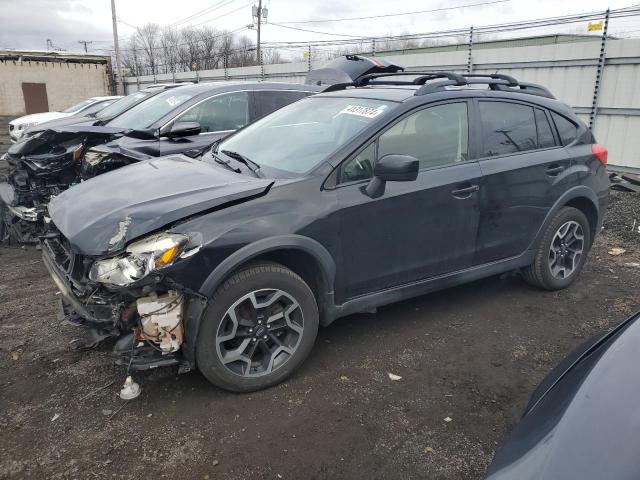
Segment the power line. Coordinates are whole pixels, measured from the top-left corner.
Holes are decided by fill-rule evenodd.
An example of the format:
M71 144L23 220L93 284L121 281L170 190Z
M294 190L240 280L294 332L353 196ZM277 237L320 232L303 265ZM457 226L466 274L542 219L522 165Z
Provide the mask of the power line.
M255 1L252 1L248 3L243 5L242 6L230 11L210 19L201 22L193 25L193 26L197 26L219 19L236 12L242 9L252 5Z
M270 22L269 25L276 26L282 28L288 29L305 32L320 34L324 35L344 37L357 38L362 38L364 37L354 35L325 32L312 30L295 27L278 23Z
M479 3L459 5L455 6L424 10L409 12L387 14L359 17L340 18L334 19L310 20L294 21L278 22L278 25L282 26L285 24L298 24L321 23L326 23L372 19L399 16L438 12L463 8L467 8L509 2L513 0L493 0Z
M171 24L170 25L171 27L176 26L183 23L188 22L213 11L227 5L228 4L233 3L234 0L222 0L215 4L186 17Z
M324 40L277 42L264 42L269 46L286 45L304 47L310 44L313 46L351 44L376 40L407 40L412 39L435 38L468 34L468 28L395 36L356 36L345 34L336 34L329 32L320 32L301 28L296 30L340 36L347 36L355 40ZM476 33L496 33L541 27L574 23L597 18L603 16L605 12L590 12L582 14L567 16L546 18L526 21L497 24L474 28ZM618 10L611 11L610 18L619 18L637 16L640 12L639 8L626 8ZM295 28L287 26L284 28Z

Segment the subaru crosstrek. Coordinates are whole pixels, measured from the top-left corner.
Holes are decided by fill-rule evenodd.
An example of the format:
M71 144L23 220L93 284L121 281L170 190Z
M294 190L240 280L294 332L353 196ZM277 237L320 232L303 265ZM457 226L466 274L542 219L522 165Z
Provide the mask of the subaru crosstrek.
M88 326L100 338L115 336L119 362L135 370L177 364L184 371L196 367L214 384L233 391L250 391L277 384L298 368L311 350L319 325L328 325L337 318L446 287L513 270L521 270L526 281L549 291L568 287L578 276L601 224L608 197L607 152L578 117L544 88L500 74L413 73L406 75L370 75L290 105L214 144L202 162L179 154L143 161L76 185L55 198L49 205L53 231L43 241L43 259L62 293L61 313L68 319Z

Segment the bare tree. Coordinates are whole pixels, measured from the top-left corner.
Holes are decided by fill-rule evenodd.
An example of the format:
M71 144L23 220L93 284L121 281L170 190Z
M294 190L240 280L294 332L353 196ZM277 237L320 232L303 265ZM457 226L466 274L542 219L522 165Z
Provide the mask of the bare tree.
M181 70L180 59L180 35L178 31L169 27L165 27L161 32L159 42L161 49L161 58L159 64L159 70L165 73L174 73Z
M154 75L158 73L158 67L161 48L160 43L160 34L161 30L158 24L149 23L137 28L135 35L143 61L149 69L149 73Z

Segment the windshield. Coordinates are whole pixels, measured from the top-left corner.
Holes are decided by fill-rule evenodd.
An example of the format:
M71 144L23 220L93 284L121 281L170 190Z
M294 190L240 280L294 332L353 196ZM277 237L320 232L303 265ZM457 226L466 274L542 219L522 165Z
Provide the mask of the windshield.
M224 153L226 151L235 152L246 157L259 165L299 174L309 171L323 161L334 151L350 140L377 118L390 110L394 103L376 100L354 98L310 97L287 106L250 125L227 140L220 143L215 151Z
M72 106L61 112L64 113L73 113L77 112L83 108L95 102L94 100L90 99L88 99Z
M194 97L200 91L185 93L181 93L176 89L170 89L155 96L139 104L107 123L108 126L135 129L145 129L150 127L161 118L176 108L183 103Z
M135 92L120 99L108 106L102 110L97 114L97 118L110 118L114 117L118 115L137 103L144 98L150 94L143 92Z

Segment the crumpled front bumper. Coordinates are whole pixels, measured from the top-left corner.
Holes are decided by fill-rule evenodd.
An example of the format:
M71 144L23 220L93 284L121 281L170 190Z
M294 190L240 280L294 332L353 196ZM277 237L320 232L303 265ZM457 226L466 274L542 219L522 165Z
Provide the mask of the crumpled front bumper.
M126 300L116 295L109 297L86 293L92 288L87 285L79 285L77 279L71 277L56 261L56 250L45 237L42 243L42 255L44 264L61 294L62 299L58 315L73 324L89 328L91 340L89 347L109 338L116 339L114 351L119 357L117 363L135 370L145 370L162 366L178 365L183 373L193 368L191 349L185 357L184 316L190 300L187 295L175 290L168 290L159 285L149 284L143 289L139 289L137 294L127 290Z

